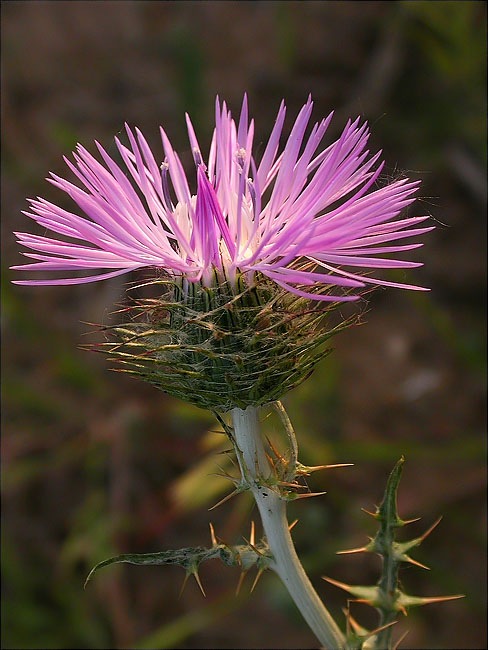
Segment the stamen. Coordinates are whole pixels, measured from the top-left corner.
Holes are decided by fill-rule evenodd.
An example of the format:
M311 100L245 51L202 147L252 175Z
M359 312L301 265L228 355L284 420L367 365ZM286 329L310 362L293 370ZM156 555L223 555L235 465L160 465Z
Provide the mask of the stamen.
M236 152L236 161L240 168L240 171L243 171L246 160L246 151L245 149L241 147Z
M247 186L250 196L253 208L253 214L257 213L256 212L256 193L254 185L253 179L249 177L247 180Z
M195 148L192 149L192 153L194 160L196 166L198 167L202 165L203 165L203 161L201 153L199 149L195 147Z
M174 211L174 206L171 199L168 180L169 165L166 158L160 166L161 174L162 185L163 197L166 209L170 211Z

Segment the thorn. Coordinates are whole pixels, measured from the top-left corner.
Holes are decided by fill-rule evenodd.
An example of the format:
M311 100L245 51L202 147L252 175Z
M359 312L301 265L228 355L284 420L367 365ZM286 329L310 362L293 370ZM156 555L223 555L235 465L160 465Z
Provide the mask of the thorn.
M180 599L183 593L189 578L190 574L191 573L186 573L186 574L179 592L178 599Z
M260 556L264 558L267 558L268 556L257 548L254 544L252 544L250 540L247 540L244 536L243 538L244 540L255 553Z
M240 479L233 477L229 474L223 470L219 473L211 473L210 475L216 476L220 478L225 478L223 479L229 480L236 486L240 483ZM223 469L221 468L219 467L219 469Z
M308 489L306 485L301 485L295 481L291 482L287 482L281 481L277 484L281 487L290 487L296 489Z
M373 605L372 605L371 601L365 598L355 598L353 599L348 599L348 603L359 603L366 604L371 606L375 606Z
M237 466L235 456L235 450L233 449L228 449L216 452L215 451L215 455L225 455L232 464L233 466Z
M241 491L239 489L235 489L230 493L222 499L215 504L215 505L208 509L208 511L211 511L215 509L229 500Z
M434 529L438 526L442 519L441 515L434 523L430 528L421 535L419 539L423 541L432 533Z
M336 554L353 554L363 552L368 552L368 549L365 545L365 547L350 549L349 550L337 551Z
M251 592L252 594L254 590L265 569L261 567L258 571L257 575L256 575L255 579L251 588Z
M228 477L231 477L231 475L224 469L219 465L217 463L217 466L219 469L221 473L222 474L218 474L214 473L213 475Z
M379 517L377 512L375 513L374 513L363 508L361 508L362 511L368 515L372 516L373 518L378 519Z
M382 626L380 626L369 632L369 636L373 636L377 634L377 633L395 625L398 621L396 621L396 620Z
M307 466L297 463L297 474L303 475L307 475L312 473L318 471L326 469L340 468L353 466L354 464L350 463L330 464L321 465L315 466Z
M331 584L341 589L342 589L356 597L352 602L357 602L366 603L373 607L377 607L379 600L378 586L372 586L370 587L358 585L349 585L332 579L325 576L321 577Z
M244 580L247 574L247 571L242 571L240 575L235 594L236 598L238 596Z
M225 435L225 431L216 429L209 429L209 432L215 434L221 435ZM219 454L226 453L225 449L224 451L218 452L217 453ZM231 451L233 450L228 450Z
M197 571L196 571L192 573L204 597L206 597L206 593L205 592L199 576Z
M218 542L216 537L215 535L215 531L213 526L212 523L209 523L210 533L211 538L211 542L213 547L218 546Z
M323 579L331 584L348 592L350 592L350 589L348 584L342 583L331 578L325 577L327 576L322 576L322 580Z
M430 570L430 568L411 558L407 553L410 549L420 545L431 533L438 525L442 518L440 517L434 524L419 537L414 539L409 542L405 542L397 545L401 552L398 556L399 559L405 562L408 562L423 569Z
M403 525L407 525L421 520L421 517L416 517L418 518L415 518L407 520L403 520ZM407 630L407 633L404 634L401 640L405 637L408 632Z
M288 527L289 532L290 531L295 527L299 520L298 519L294 520Z
M369 632L364 628L355 620L351 614L349 609L343 608L343 612L346 618L347 636L349 636L351 631L358 636L364 636Z
M326 469L341 468L354 466L354 464L352 463L339 463L337 464L330 464L322 466L317 466L318 469L324 468ZM315 466L310 469L315 470Z
M273 452L276 458L276 460L280 461L281 464L285 466L287 465L289 461L282 455L279 452L276 447L269 438L270 437L266 437L268 445Z
M267 453L266 452L266 457L274 472L276 473L276 469L275 460Z
M387 624L378 627L370 631L364 628L360 625L355 620L350 613L349 609L342 609L346 617L346 621L348 632L352 630L355 635L361 639L365 640L377 634L377 633L394 625L398 622L397 621L393 621ZM348 603L353 602L368 602L366 601L354 601L348 600Z
M237 468L238 466L238 464L235 457L233 457L232 453L228 453L227 456L229 459L232 465Z
M321 496L327 493L328 492L325 491L321 492L310 493L300 494L293 494L293 500L316 497L317 496Z
M421 563L416 560L405 554L403 554L402 559L407 562L420 568L422 568L430 571L430 567L427 566Z
M416 602L410 603L413 605L423 605L444 602L460 599L466 597L462 593L457 595L450 596L428 597L424 597L418 598ZM406 606L411 606L407 601Z
M404 639L405 639L409 632L409 630L406 630L403 635L399 638L393 647L392 650L398 650L400 645Z
M251 521L250 541L250 546L253 547L255 546L255 526L254 521Z
M215 452L215 455L233 455L235 452L233 448L228 448L230 449L226 449ZM219 431L212 431L215 433L223 433L225 432Z

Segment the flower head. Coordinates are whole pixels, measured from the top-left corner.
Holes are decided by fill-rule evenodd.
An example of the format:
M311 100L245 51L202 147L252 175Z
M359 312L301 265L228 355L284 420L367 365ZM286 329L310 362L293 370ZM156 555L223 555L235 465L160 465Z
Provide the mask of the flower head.
M196 190L193 195L182 165L164 130L160 129L165 156L162 164L158 163L140 130L126 127L130 147L115 139L124 167L117 164L100 144L96 143L102 163L79 144L74 155L74 164L65 157L65 162L79 181L77 185L53 173L48 180L69 195L83 214L71 212L41 198L30 200L30 210L23 213L62 238L16 232L19 243L33 251L22 253L36 262L12 267L17 270L63 272L62 278L15 280L18 285L65 285L97 281L147 267L163 270L171 276L210 287L217 276L233 282L241 273L252 283L255 273L266 277L281 287L297 295L323 301L353 300L365 283L415 289L419 287L381 280L364 274L375 268L410 268L421 264L385 256L420 247L420 243L400 244L403 239L424 234L432 228L420 225L427 216L399 218L401 210L411 203L418 183L402 179L380 188L375 187L383 165L379 163L380 153L370 156L366 148L369 135L367 125L349 121L338 139L323 150L319 148L333 114L315 124L306 138L313 105L311 99L303 106L281 151L280 145L286 109L282 102L274 126L259 162L253 159L254 122L248 118L247 100L245 96L237 125L225 105L216 100L216 124L206 164L189 117L186 123L196 168ZM82 278L72 272L84 271Z
M400 211L412 202L418 183L401 179L381 188L375 187L383 165L366 150L368 126L349 121L339 138L325 149L318 149L333 115L314 125L305 137L312 110L311 99L303 106L281 151L280 144L286 111L283 102L259 163L252 157L254 124L248 117L246 96L237 125L225 105L216 101L216 124L206 164L188 115L187 127L196 169L196 189L193 195L181 162L161 128L165 159L159 165L140 131L126 128L130 147L115 139L124 169L97 143L102 163L79 144L68 165L82 187L51 173L50 182L68 194L81 210L81 216L38 197L25 214L61 238L17 232L18 241L33 251L23 253L36 261L13 269L63 272L62 278L17 280L17 284L60 285L94 282L146 267L158 269L152 284L164 287L155 299L142 299L128 309L129 322L109 327L118 341L99 344L98 349L116 359L124 371L137 375L166 392L203 407L222 412L273 401L308 376L318 361L328 352L327 339L350 322L344 321L333 329L322 327L324 316L340 302L357 298L359 290L367 283L420 288L365 276L373 268L408 268L419 264L383 256L419 247L421 243L399 244L403 239L424 234L432 228L420 225L427 217L400 217ZM329 303L326 309L317 309L319 301ZM362 275L343 267L360 267Z

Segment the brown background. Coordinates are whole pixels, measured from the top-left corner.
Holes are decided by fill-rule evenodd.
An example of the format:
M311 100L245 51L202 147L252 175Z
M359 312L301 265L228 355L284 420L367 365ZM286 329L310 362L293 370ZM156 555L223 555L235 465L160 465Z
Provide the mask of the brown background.
M83 580L93 563L118 552L146 552L208 543L207 522L212 519L220 536L236 544L249 530L250 504L243 496L208 514L207 508L222 496L214 445L221 444L209 416L108 370L106 360L78 349L93 323L103 322L123 293L125 279L76 287L21 288L11 285L9 265L22 261L11 231L35 229L21 213L27 196L62 197L43 180L49 170L66 174L61 157L79 141L88 146L97 138L107 147L126 121L141 128L156 148L159 124L163 124L185 161L191 162L182 113L190 111L203 146L211 134L215 93L226 99L235 114L246 89L260 142L267 136L282 96L294 116L311 91L316 120L336 108L329 138L337 134L347 117L364 116L373 125L372 150L383 148L389 177L404 173L423 182L417 213L429 212L438 226L417 256L426 266L407 277L432 288L428 296L381 290L372 295L365 325L337 336L334 353L311 378L285 399L298 433L303 463L354 462L356 467L315 477L309 482L313 490L327 490L327 496L293 505L291 516L301 519L294 533L300 554L319 591L339 619L347 597L319 579L323 574L350 583L374 583L379 575L376 557L334 555L337 550L361 545L375 529L361 510L378 504L387 473L402 453L408 457L399 502L403 517L423 516L409 536L419 535L441 514L444 521L414 556L433 570L409 569L401 573L405 590L416 595L467 594L464 600L413 611L398 624L397 636L409 629L403 648L484 648L485 644L485 239L485 3L465 2L7 2L2 3L3 85L2 89L3 379L3 648L302 648L317 645L275 577L266 575L249 598L250 577L238 598L233 598L238 572L213 563L201 571L208 599L204 600L193 582L177 600L183 573L176 568L108 568L83 592ZM375 625L375 614L357 604L353 613L365 624Z

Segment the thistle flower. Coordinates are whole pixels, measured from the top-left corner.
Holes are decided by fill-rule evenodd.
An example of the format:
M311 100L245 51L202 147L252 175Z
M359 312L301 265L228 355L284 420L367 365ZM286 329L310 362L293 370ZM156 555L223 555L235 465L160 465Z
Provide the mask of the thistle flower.
M327 309L317 312L310 301L335 304L356 299L367 283L419 290L421 287L370 277L369 272L377 268L395 269L417 267L419 263L384 256L418 248L422 243L401 244L401 240L422 235L433 228L421 225L427 216L399 217L402 210L412 202L419 182L402 179L380 188L376 184L381 173L380 152L371 156L366 148L369 135L367 125L349 121L338 139L323 150L318 150L333 114L315 124L305 137L313 106L310 97L300 111L281 151L280 145L286 110L283 102L259 163L253 157L254 122L249 120L246 96L236 125L225 103L216 102L216 123L206 164L189 117L185 116L196 170L196 191L193 195L182 164L163 129L161 135L165 158L159 166L142 132L125 127L130 147L115 139L124 169L96 142L102 163L78 144L73 162L64 160L83 187L51 173L50 182L68 194L85 215L81 216L40 198L30 200L31 210L23 213L62 238L16 232L19 243L34 251L22 253L36 262L12 267L17 270L64 272L61 278L14 280L19 285L64 285L94 282L147 267L157 270L155 282L170 286L170 294L152 301L147 299L130 310L131 322L113 328L121 344L103 343L102 350L117 358L128 372L139 375L165 391L202 406L222 411L270 402L305 378L327 350L323 344L337 329L325 332L317 327ZM346 268L361 268L360 275Z
M357 294L330 292L330 287L355 291L368 283L414 289L418 287L372 278L346 271L343 267L376 268L410 268L421 264L381 256L418 248L420 243L399 245L397 241L426 233L431 227L417 227L427 216L397 219L402 209L412 202L418 183L403 179L373 190L383 167L366 149L369 133L367 125L349 121L337 141L316 154L333 114L314 125L307 139L304 135L314 106L310 98L300 111L281 153L278 153L286 110L283 102L259 164L252 157L254 122L248 120L247 100L244 96L239 123L235 123L225 104L216 103L216 124L206 165L189 117L186 122L196 168L197 188L193 196L181 162L162 128L161 135L166 158L159 167L141 131L126 127L130 148L115 140L126 169L119 167L100 144L96 144L104 164L99 163L82 145L77 146L74 163L64 160L84 189L54 174L47 180L68 194L86 216L72 213L42 198L30 200L31 211L23 212L38 224L73 241L25 233L16 233L19 243L34 251L23 253L37 262L11 267L17 270L65 272L63 278L15 280L16 284L41 285L77 284L100 280L147 267L162 269L170 275L211 286L217 273L232 280L241 272L251 280L256 271L293 293L318 300L341 301L357 298ZM73 271L96 272L95 276L73 277ZM312 262L315 268L303 270L303 261Z

